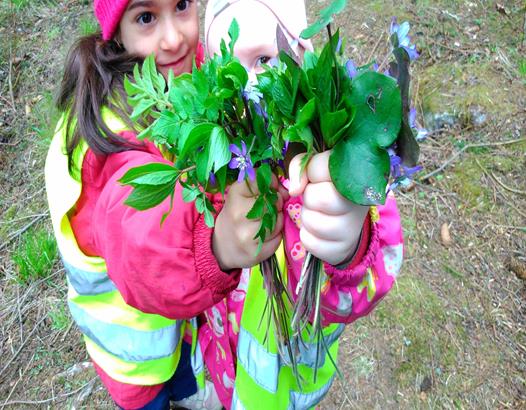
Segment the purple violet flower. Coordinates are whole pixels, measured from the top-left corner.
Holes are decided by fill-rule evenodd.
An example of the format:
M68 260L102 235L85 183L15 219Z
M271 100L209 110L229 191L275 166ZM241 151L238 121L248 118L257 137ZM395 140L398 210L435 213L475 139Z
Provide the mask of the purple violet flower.
M345 65L346 69L348 75L351 79L357 76L358 72L357 73L357 69L353 61L352 60L348 60Z
M229 149L236 157L232 158L228 165L230 169L238 169L239 171L237 182L241 183L245 178L246 173L252 182L256 177L254 168L249 153L247 153L247 149L246 145L244 141L241 142L242 147L241 151L238 146L234 144L230 144Z
M246 85L245 89L242 93L243 97L246 101L252 101L256 104L259 104L262 98L263 98L263 94L257 89L256 85L249 81Z
M419 56L419 54L415 46L417 45L411 44L411 39L408 34L410 29L410 25L407 21L398 26L396 17L393 16L390 29L390 35L396 34L398 41L398 47L402 47L407 53L411 61L416 60Z
M425 128L420 128L416 122L416 110L413 106L410 110L409 115L409 124L411 128L412 129L417 131L416 139L419 143L420 142L426 139L429 133Z
M413 175L422 170L423 168L422 166L408 167L402 164L402 161L400 157L396 155L395 150L393 147L387 149L390 159L390 173L394 180L394 182L389 186L389 190L393 191L400 186L408 186L412 179Z

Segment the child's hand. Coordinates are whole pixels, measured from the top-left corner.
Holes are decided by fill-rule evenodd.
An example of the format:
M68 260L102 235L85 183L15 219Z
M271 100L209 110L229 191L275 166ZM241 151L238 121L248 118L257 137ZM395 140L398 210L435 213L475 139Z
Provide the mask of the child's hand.
M349 201L338 193L330 177L328 165L330 150L312 157L305 171L300 175L300 165L303 154L298 155L290 162L289 173L290 182L289 195L298 196L303 194L302 225L300 232L300 237L305 249L320 259L332 265L338 265L350 260L356 251L365 218L370 207L357 205Z
M220 266L224 271L237 268L251 267L271 256L277 249L282 239L283 217L282 209L284 203L289 197L287 190L279 184L277 179L273 174L272 186L278 190L278 197L277 208L279 212L275 229L266 239L259 254L255 256L258 246L258 241L253 239L259 229L260 220L250 220L245 217L255 203L254 194L258 193L257 183L250 183L250 190L245 182L233 184L229 189L224 206L216 220L213 238L213 248L215 256Z

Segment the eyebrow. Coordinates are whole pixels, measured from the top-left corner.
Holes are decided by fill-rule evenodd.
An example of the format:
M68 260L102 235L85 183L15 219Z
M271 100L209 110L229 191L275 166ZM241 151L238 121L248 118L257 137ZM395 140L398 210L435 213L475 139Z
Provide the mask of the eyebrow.
M139 0L141 1L136 1L131 3L127 9L127 11L134 10L132 9L143 7L152 7L154 3L153 1L149 0Z

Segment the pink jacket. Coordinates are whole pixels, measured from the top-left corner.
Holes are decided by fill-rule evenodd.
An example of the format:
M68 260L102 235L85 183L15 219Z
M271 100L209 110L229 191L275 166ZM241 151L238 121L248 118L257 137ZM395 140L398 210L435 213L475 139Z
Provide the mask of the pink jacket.
M161 215L169 209L169 200L154 209L141 212L125 206L124 201L130 192L130 187L123 187L117 181L129 168L152 162L166 162L157 148L146 141L144 151L135 150L98 157L89 149L82 167L83 191L70 221L79 245L86 254L101 256L107 261L108 273L127 303L145 312L160 314L173 319L189 319L204 312L199 339L206 363L223 403L230 404L235 373L235 355L241 314L250 271L222 272L213 255L211 247L212 230L207 227L193 205L183 202L179 186L175 196L174 211L160 228ZM330 279L324 288L323 304L336 313L325 313L326 322L349 323L367 314L391 287L400 268L402 257L402 237L399 217L394 198L390 197L386 205L371 212L370 230L366 231L359 252L347 270L339 270L329 265L325 267ZM304 251L299 240L301 199L291 199L286 204L285 231L289 282L294 289L298 280ZM121 406L127 408L141 407L154 398L163 386L136 386L120 383L110 378L96 365L98 373L114 399ZM222 207L220 195L212 199L217 210ZM133 134L127 132L125 137L134 138Z

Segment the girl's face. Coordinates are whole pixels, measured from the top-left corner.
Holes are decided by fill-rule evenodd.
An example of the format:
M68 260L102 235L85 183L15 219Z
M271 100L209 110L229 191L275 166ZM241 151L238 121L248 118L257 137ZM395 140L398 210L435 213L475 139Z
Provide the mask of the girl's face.
M120 22L119 29L119 40L128 52L145 58L154 52L157 69L167 78L169 69L173 71L175 75L191 71L194 57L199 38L199 21L197 9L197 0L131 0Z
M233 18L236 18L240 28L240 34L235 46L234 53L239 59L241 63L249 72L253 76L264 71L263 65L268 63L271 58L278 56L278 51L276 39L276 29L279 21L269 9L258 2L237 2L226 9L218 16L211 26L208 35L207 51L209 55L220 54L220 43L223 38L228 45L229 40L228 35L228 30Z

